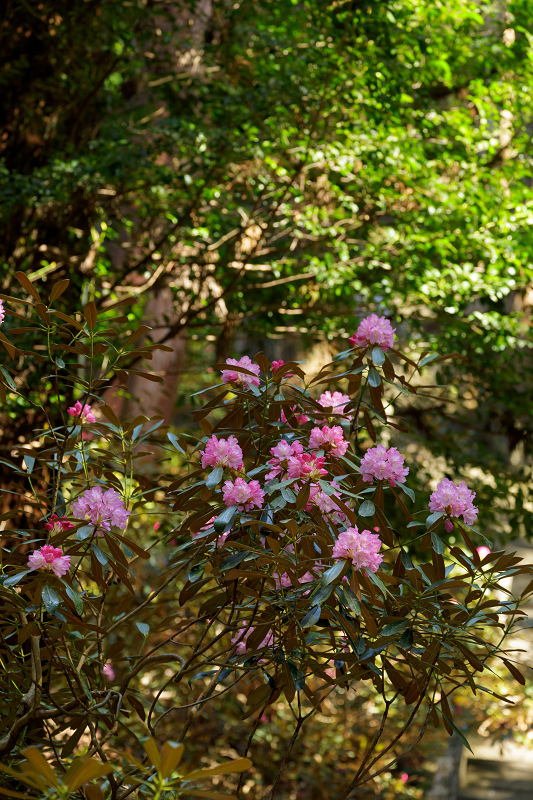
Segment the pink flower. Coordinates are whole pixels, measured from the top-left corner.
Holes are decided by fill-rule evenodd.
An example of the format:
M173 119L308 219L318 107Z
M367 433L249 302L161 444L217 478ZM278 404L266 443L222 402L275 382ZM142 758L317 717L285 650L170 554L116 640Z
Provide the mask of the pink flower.
M272 480L279 475L287 470L289 458L300 456L303 452L303 447L300 441L296 441L290 444L288 441L282 440L274 447L270 451L274 458L269 459L268 463L271 465L271 469L264 480L268 481Z
M239 469L243 462L243 453L236 437L232 435L227 439L219 438L213 434L206 444L205 451L201 451L202 459L202 466L204 469L209 466L216 467L221 467L233 469Z
M328 474L324 467L325 457L317 457L311 454L304 453L296 456L291 456L288 460L288 466L287 477L290 479L299 479L303 478L312 481L316 481Z
M276 585L276 589L293 587L293 582L291 578L286 572L282 574L277 574L273 575L273 576ZM298 584L305 584L315 580L315 576L310 572L308 571L298 579Z
M404 466L404 460L397 448L392 447L387 450L381 443L375 447L369 449L361 460L360 469L364 482L372 482L374 478L378 480L387 480L391 486L396 486L397 483L405 483L406 476L409 472L409 468Z
M249 357L245 355L239 360L228 358L225 363L231 366L241 367L255 374L251 375L237 370L222 370L222 381L225 383L231 383L242 388L246 388L250 385L259 386L260 382L259 377L254 377L260 374L260 365L253 363Z
M337 457L344 455L348 447L348 441L343 438L343 432L341 426L336 426L330 427L326 425L321 428L315 427L311 432L309 446L311 450L324 450L332 455Z
M273 375L280 367L284 366L284 361L282 360L278 360L280 361L272 361L272 362L271 366L272 370ZM282 377L286 379L293 377L293 373L287 373Z
M254 627L250 627L245 635L238 633L233 637L231 639L232 644L237 644L236 649L237 653L241 654L246 652L247 648L247 641L254 631ZM273 633L270 630L265 636L261 643L254 649L258 650L267 647L272 647L274 643Z
M463 519L466 524L471 525L476 521L478 514L478 509L472 504L476 493L469 490L464 481L457 486L450 479L444 478L437 486L436 490L430 495L429 507L432 512L441 512L446 514L450 517L458 517L462 515Z
M234 505L238 505L239 509L248 511L255 507L262 508L264 501L264 492L260 487L258 480L253 480L248 483L242 478L238 477L234 482L227 480L223 486L223 498L227 507Z
M49 518L48 522L43 525L52 535L56 535L64 531L72 529L75 527L69 520L64 517L60 519L56 514L52 514Z
M79 417L81 422L85 421L86 422L93 423L97 420L94 414L91 409L92 409L91 405L86 404L82 406L81 401L77 401L74 406L68 408L68 412L70 416L78 418Z
M50 545L45 545L39 549L32 552L28 558L28 565L31 570L42 570L52 572L58 577L61 577L67 573L70 566L71 557L63 554L62 548L56 548Z
M109 531L112 524L122 530L126 528L130 511L126 510L120 494L111 488L103 492L101 487L97 486L84 492L73 504L73 513L76 518L82 520L89 520L100 529Z
M334 546L332 554L335 559L350 559L356 569L365 569L371 572L376 572L384 557L378 553L382 544L379 536L368 530L363 530L360 534L357 527L350 527L340 533L339 537Z
M309 417L302 413L297 412L297 406L292 406L291 409L295 417L298 424L303 425L309 421ZM283 409L282 409L280 418L283 423L287 423L287 419Z
M5 316L5 312L3 304L3 303L0 299L0 323L1 325L3 321Z
M478 554L481 560L482 560L486 557L491 554L491 549L486 546L480 546L476 548Z
M318 485L311 484L309 500L306 506L306 510L311 510L314 504L320 510L323 515L330 515L335 522L339 523L346 521L346 514L340 510L334 498L341 498L340 492L336 491L331 496L322 491ZM336 490L341 487L333 480L330 486Z
M366 348L378 345L384 350L394 346L394 333L396 329L393 329L389 320L385 317L379 317L375 314L371 314L370 316L362 320L355 335L348 340L356 347L362 347Z
M115 672L113 668L113 661L107 661L103 668L103 672L104 678L108 681L113 681L115 678Z
M332 408L332 413L337 414L343 414L345 405L350 401L350 397L340 392L336 391L332 393L327 391L322 394L318 400L318 403L325 408Z

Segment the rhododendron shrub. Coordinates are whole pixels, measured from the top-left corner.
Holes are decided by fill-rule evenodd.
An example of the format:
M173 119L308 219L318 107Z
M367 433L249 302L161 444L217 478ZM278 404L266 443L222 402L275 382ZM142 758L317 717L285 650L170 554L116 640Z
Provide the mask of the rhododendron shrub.
M4 327L7 360L2 372L2 392L24 393L22 362L28 354L41 359L50 381L48 427L37 432L34 442L11 452L12 467L25 483L25 497L7 519L0 591L3 632L0 651L5 668L0 756L14 758L24 745L45 743L56 767L66 767L77 751L103 762L120 746L134 748L148 735L186 743L202 713L214 714L229 692L248 692L243 716L250 728L241 752L246 757L263 720L274 717L281 704L291 709L296 726L270 790L274 797L288 756L307 722L335 692L367 687L383 716L366 750L339 779L338 800L394 763L432 725L456 731L450 700L459 686L476 687L489 659L500 658L519 681L522 676L503 649L502 639L523 612L500 578L531 572L516 556L493 548L476 525L484 519L463 476L440 482L431 496L417 497L409 483L409 459L391 439L405 428L393 405L398 394L422 396L431 391L420 378L428 356L399 351L390 320L373 315L362 322L353 341L316 375L306 375L300 363L269 362L262 353L218 364L220 376L183 434L168 431L161 418L121 420L106 400L110 387L126 389L128 370L158 380L142 365L159 345L150 342L146 327L109 342L113 307L99 311L92 301L70 315L56 316L53 304L62 287L58 283L46 303L23 275L29 303L15 311L29 324ZM126 767L109 767L99 790L106 799L153 796L161 765L150 746L148 776L137 756ZM56 343L46 354L19 349L16 338L34 327ZM24 531L16 520L31 509L31 527ZM447 545L450 522L457 537L454 546ZM9 296L3 297L9 319ZM92 438L83 438L88 423Z

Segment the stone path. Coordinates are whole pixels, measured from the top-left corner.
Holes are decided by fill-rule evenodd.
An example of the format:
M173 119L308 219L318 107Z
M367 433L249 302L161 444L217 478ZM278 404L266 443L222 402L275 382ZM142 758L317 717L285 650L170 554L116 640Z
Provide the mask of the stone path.
M533 765L527 761L495 760L468 758L463 781L456 800L533 800Z

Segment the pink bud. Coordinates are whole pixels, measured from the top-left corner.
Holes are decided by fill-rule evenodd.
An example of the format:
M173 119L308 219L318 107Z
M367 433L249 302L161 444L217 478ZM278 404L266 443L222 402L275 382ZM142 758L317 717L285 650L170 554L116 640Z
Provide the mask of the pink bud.
M448 533L451 533L453 529L453 523L451 520L447 519L445 522L445 528Z
M403 772L400 777L401 781L404 783L406 783L408 781L409 777L408 773L404 772Z

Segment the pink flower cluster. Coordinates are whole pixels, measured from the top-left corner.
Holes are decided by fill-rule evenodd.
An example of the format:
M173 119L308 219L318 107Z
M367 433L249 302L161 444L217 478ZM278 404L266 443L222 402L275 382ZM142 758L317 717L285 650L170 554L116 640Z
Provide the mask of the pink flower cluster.
M313 428L310 435L309 446L311 450L323 450L332 455L338 457L344 455L348 447L349 442L344 439L342 428L339 426L330 427L326 425L321 428L317 427Z
M382 544L378 535L366 530L359 532L357 527L349 527L345 531L341 532L333 548L332 554L335 559L350 559L355 569L365 569L371 572L376 572L383 560L383 556L378 553Z
M250 358L245 355L240 360L228 358L225 363L230 366L241 367L254 374L252 375L248 374L239 370L230 369L222 370L222 382L229 383L242 388L247 388L251 385L256 386L260 386L260 381L258 377L260 370L260 366L252 362Z
M281 574L274 574L273 576L275 583L277 589L284 588L293 588L293 581L287 573ZM311 572L307 571L305 574L298 578L297 583L301 585L308 583L316 579Z
M28 567L33 570L37 570L53 572L57 577L61 577L69 571L71 557L63 554L62 548L56 548L50 545L45 545L39 549L32 552L28 558Z
M204 469L209 466L216 467L222 467L232 469L240 469L243 463L243 453L236 437L231 434L227 440L222 438L218 439L216 435L212 435L206 445L205 451L201 451L202 459L201 463Z
M248 511L255 507L262 508L264 501L264 492L261 488L258 480L253 480L248 483L242 478L238 477L234 482L227 480L223 486L223 498L226 506L238 505L239 510Z
M457 486L449 479L445 478L437 485L437 489L430 495L429 507L432 512L440 512L444 513L450 517L457 517L462 516L465 523L471 525L475 523L478 515L478 509L472 504L476 493L469 490L464 481ZM450 520L446 520L446 529L450 532L453 526Z
M102 671L104 676L105 680L109 681L113 681L115 678L115 672L113 666L113 661L107 661L103 667Z
M354 347L362 347L366 348L378 345L384 350L394 346L394 333L396 329L393 329L389 320L385 317L379 317L375 314L371 314L370 316L362 320L357 330L356 334L348 339Z
M387 450L384 445L379 444L375 447L369 449L361 460L360 469L364 481L370 483L375 479L380 481L384 480L388 481L391 486L396 486L397 483L404 483L409 472L409 468L404 466L404 460L402 456L396 448L392 447Z
M82 520L88 520L97 527L97 533L101 529L109 531L112 524L122 530L126 528L130 511L126 510L120 494L111 488L103 492L101 487L97 486L84 492L73 504L73 513L76 518Z
M295 456L291 456L288 460L288 465L287 478L297 480L302 479L316 481L327 475L327 469L324 468L325 461L325 457L320 457L307 453L303 453Z
M68 414L73 417L80 418L80 421L85 422L94 423L97 419L92 411L92 406L88 404L82 405L78 400L74 406L68 408Z
M274 447L270 451L273 456L268 462L271 466L271 469L266 476L266 481L272 480L283 473L288 469L289 459L303 455L303 447L300 441L296 441L290 444L287 440L282 440Z
M50 517L48 522L43 525L52 535L56 535L68 530L73 529L75 526L69 520L64 517L60 519L56 514L50 515Z
M340 392L336 391L332 393L329 391L323 392L317 402L324 408L332 408L332 413L337 414L343 414L345 405L350 401L350 397Z
M247 641L254 631L254 627L250 627L246 634L243 636L239 633L235 636L231 638L231 642L237 645L236 648L237 653L241 654L246 652L247 648ZM269 631L259 645L255 649L259 650L265 647L272 647L274 643L273 633Z
M343 523L346 519L346 514L340 510L334 498L340 498L339 485L333 480L330 485L335 490L333 494L329 495L322 491L318 485L312 484L310 488L310 493L309 500L306 506L307 511L311 510L315 505L321 512L324 515L330 516L336 523Z
M0 300L0 325L1 325L3 321L5 316L5 312L2 300Z

